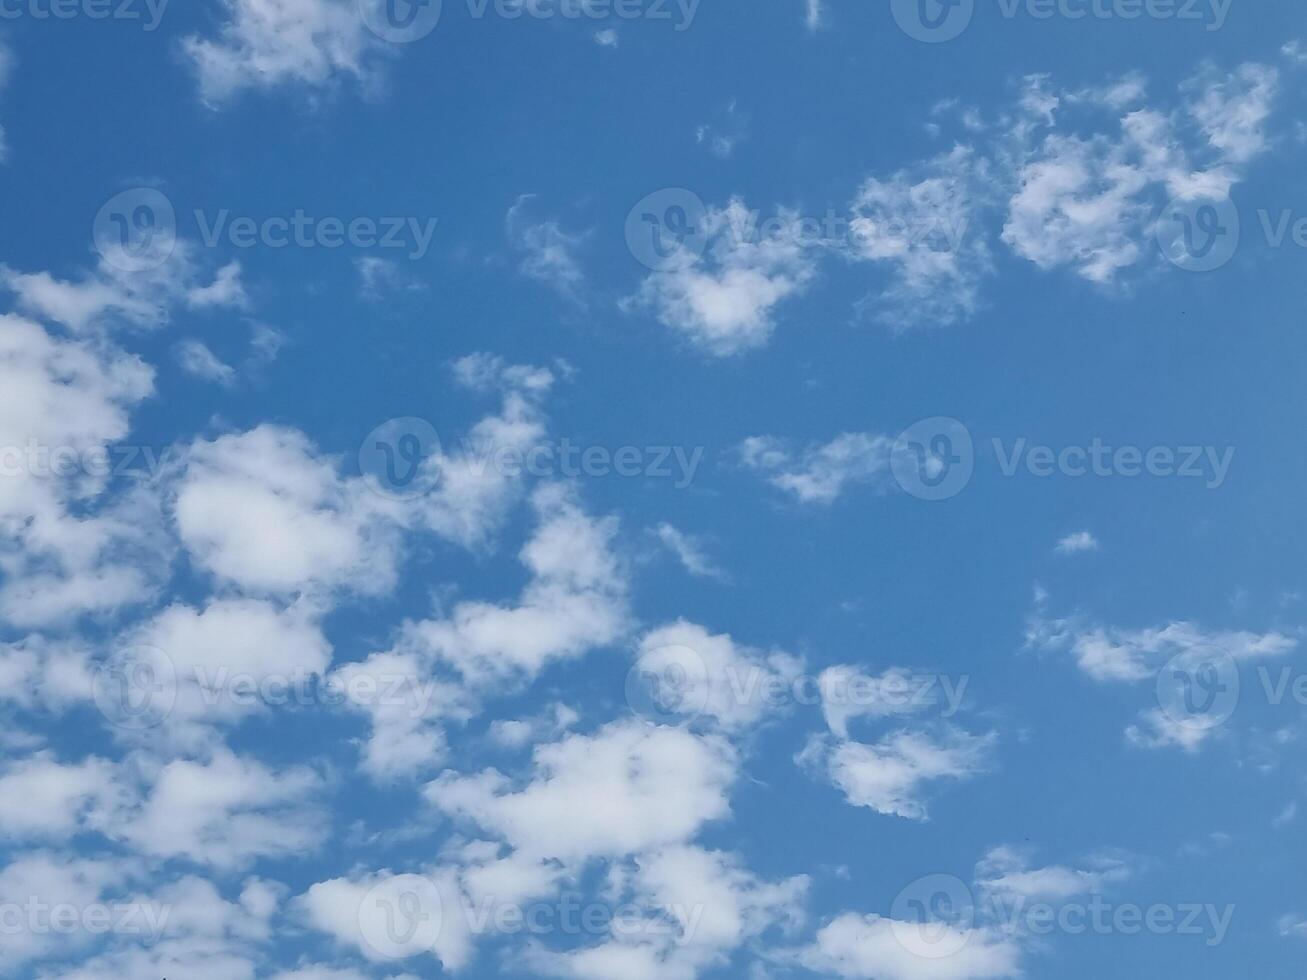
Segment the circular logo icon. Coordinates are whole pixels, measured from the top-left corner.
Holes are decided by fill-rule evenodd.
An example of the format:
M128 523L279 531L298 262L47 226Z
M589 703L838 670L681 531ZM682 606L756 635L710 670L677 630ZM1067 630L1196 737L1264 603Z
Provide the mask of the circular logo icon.
M137 188L117 194L102 206L94 221L93 238L96 249L107 263L125 271L135 273L157 268L165 263L173 253L177 239L175 210L170 200L155 188Z
M975 11L975 0L892 0L892 13L900 28L909 36L919 41L930 43L947 42L960 36L970 24Z
M1227 197L1221 200L1202 198L1172 200L1159 216L1155 230L1156 238L1163 254L1177 267L1189 272L1208 272L1223 267L1232 259L1239 245L1241 230L1239 211L1232 199Z
M1161 670L1157 682L1158 702L1168 718L1185 728L1200 731L1208 731L1224 725L1236 712L1241 696L1241 682L1238 664L1228 652L1214 647L1194 647L1176 656Z
M962 880L951 875L937 874L917 879L898 894L891 908L891 927L896 939L903 949L920 958L934 960L948 958L962 951L970 941L975 920L975 906L973 893Z
M945 417L934 417L917 422L899 435L891 452L891 470L899 486L909 494L922 500L937 501L954 497L968 485L973 475L975 462L973 442L969 430L958 420Z
M710 688L707 667L698 652L684 645L667 645L644 651L628 673L625 685L626 701L631 708L645 718L659 724L687 724L703 714L709 704Z
M360 14L369 30L384 41L400 44L418 41L432 33L440 21L442 10L442 0L358 0Z
M681 188L667 188L644 197L629 213L624 227L628 249L638 262L653 271L671 271L688 267L702 257L707 245L706 209L701 199L692 191Z
M373 489L385 496L397 499L410 499L430 492L439 480L442 451L438 433L430 423L420 418L406 417L389 420L372 431L361 446L358 455L360 471Z
M364 943L381 958L400 960L431 951L439 940L442 926L442 901L433 880L420 875L403 874L378 882L365 894L358 911L358 923Z
M177 680L175 668L169 656L162 650L144 645L135 645L119 649L100 665L93 679L93 698L101 714L113 725L127 730L142 731L156 727L165 721L173 709L177 696Z

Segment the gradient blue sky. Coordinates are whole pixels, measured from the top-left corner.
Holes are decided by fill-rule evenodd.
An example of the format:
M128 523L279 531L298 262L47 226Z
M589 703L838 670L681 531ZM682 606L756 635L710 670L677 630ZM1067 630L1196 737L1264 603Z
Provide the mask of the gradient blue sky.
M1287 2L1176 5L1194 17L1122 16L1129 3L960 4L961 34L938 44L912 35L913 3L701 3L690 18L506 16L448 0L432 33L406 44L381 40L355 0L203 0L165 5L159 20L44 16L46 0L0 1L0 466L0 976L125 980L835 977L889 979L1300 976L1307 940L1301 836L1304 600L1302 288L1307 51L1302 11ZM297 246L206 231L300 214L318 221L402 220L405 245ZM467 929L462 906L533 911L555 923L568 902L647 915L647 931ZM1037 928L1031 907L1071 914L1094 905L1198 915L1196 930ZM32 904L166 910L162 931L51 929ZM361 676L435 698L424 712L353 690L347 705L322 692ZM401 949L385 942L384 902L432 916ZM1207 272L1176 230L1220 222ZM648 215L681 250L651 269ZM856 233L836 244L801 232L829 215ZM268 683L303 680L303 704L268 703ZM1065 449L1126 449L1089 473ZM394 484L384 466L418 446L419 468ZM1003 462L1048 446L1047 475ZM563 444L593 451L591 464L562 466ZM263 690L244 698L216 678L236 674ZM682 699L649 706L651 677ZM53 450L75 461L56 475L40 463ZM894 677L932 698L894 699ZM926 486L968 467L936 501ZM850 676L868 699L840 704ZM1162 462L1136 474L1129 452Z

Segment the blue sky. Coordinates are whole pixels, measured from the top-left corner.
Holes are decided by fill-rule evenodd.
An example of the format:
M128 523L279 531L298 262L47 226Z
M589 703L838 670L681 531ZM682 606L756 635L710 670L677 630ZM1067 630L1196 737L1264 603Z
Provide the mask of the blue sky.
M1307 30L1293 4L1154 0L716 4L327 0L0 0L0 534L0 976L86 980L343 980L478 977L941 980L1023 977L1299 977L1307 938L1300 841L1306 697L1298 428L1307 342L1296 320L1307 229L1302 183Z

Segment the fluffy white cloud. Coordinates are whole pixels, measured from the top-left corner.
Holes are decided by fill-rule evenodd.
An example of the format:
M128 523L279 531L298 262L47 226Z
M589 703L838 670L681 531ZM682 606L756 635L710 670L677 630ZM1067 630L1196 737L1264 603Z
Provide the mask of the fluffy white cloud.
M350 76L367 82L379 50L378 41L368 31L357 4L348 0L224 0L228 15L215 40L194 35L185 38L182 47L197 73L202 99L211 106L219 106L247 89L267 89L291 83L313 89L325 87L338 76Z
M1085 105L1098 112L1093 100L1077 100L1047 92L1047 77L1028 78L1023 104L1029 110L1012 130L1020 143L1016 193L1012 198L1002 239L1018 253L1045 270L1068 265L1089 281L1106 284L1142 260L1157 209L1171 198L1224 200L1241 176L1240 168L1265 150L1264 130L1279 82L1276 69L1248 63L1227 76L1210 69L1184 85L1180 108L1165 112L1139 104L1145 91L1140 83L1112 89L1114 96L1096 101L1117 113L1115 129L1097 125L1088 131L1059 131L1064 116Z
M13 293L21 310L80 332L118 326L153 328L164 325L178 309L221 308L243 308L246 304L238 263L233 262L217 271L213 280L207 284L192 241L178 240L166 260L154 268L140 269L129 261L102 256L96 268L76 281L58 279L46 272L22 273L0 264L0 286Z
M327 828L326 817L316 801L324 785L321 775L302 767L275 770L220 747L208 763L180 759L167 763L157 774L139 810L116 833L144 854L165 858L180 858L225 869L239 868L259 857L283 857L311 852L324 840Z
M423 793L429 802L449 815L473 822L500 837L525 856L575 863L598 857L620 857L689 841L705 823L729 815L728 789L735 779L738 763L734 750L724 741L714 736L697 736L683 730L653 726L634 719L610 724L593 735L571 735L558 742L538 747L534 754L535 777L518 789L505 775L492 770L470 776L448 773L428 785Z
M127 801L125 789L116 783L114 765L105 760L92 757L78 764L60 764L50 753L42 753L26 759L12 761L0 771L0 835L23 840L65 840L82 829L103 830L109 827L115 811Z
M890 284L869 303L880 320L898 328L923 325L949 325L973 315L978 310L981 281L991 272L992 262L980 219L984 209L990 202L990 186L995 180L990 163L969 148L960 146L911 170L900 171L887 180L867 178L851 205L850 258L888 265L892 276Z
M1069 555L1099 550L1099 542L1091 532L1084 531L1070 533L1059 540L1055 549L1058 553Z
M977 866L977 886L988 896L1002 902L1028 901L1059 902L1081 895L1100 894L1109 886L1128 880L1131 876L1129 867L1118 858L1106 857L1095 859L1089 868L1077 868L1061 865L1032 868L1025 854L1010 846L992 849Z
M658 539L677 559L688 573L696 577L723 580L729 577L710 558L701 539L680 530L670 524L664 522L652 531Z
M852 980L991 980L1020 976L1020 946L996 930L957 927L941 923L932 930L933 947L924 940L914 942L918 927L916 923L900 923L875 915L864 916L848 913L838 917L820 930L814 943L799 955L798 960L807 969ZM935 950L956 947L960 951L942 958Z
M15 316L0 317L0 387L8 393L0 412L0 526L5 540L0 545L0 614L18 626L32 626L71 620L85 612L113 610L151 596L161 553L166 557L168 547L157 540L159 517L150 496L129 492L98 508L115 464L108 448L127 436L129 411L153 391L153 371L137 358L104 343L55 336L37 324Z
M178 343L176 350L176 356L179 364L184 372L200 379L226 385L234 381L236 373L232 367L219 359L201 340L189 339Z
M781 440L771 436L749 437L738 448L743 467L765 474L770 484L789 493L803 504L827 505L836 501L848 486L856 484L877 485L887 483L894 440L886 436L869 433L845 433L825 444L809 445L797 454Z
M680 332L700 348L715 356L727 356L764 345L773 333L775 308L785 300L801 294L817 275L817 251L805 243L796 212L781 211L779 230L767 230L739 198L731 200L725 208L708 208L702 218L706 247L702 256L690 257L676 269L652 272L643 282L637 294L623 303L626 309L647 309L665 325Z
M296 430L264 424L250 431L196 442L186 451L184 466L175 486L172 509L179 535L195 562L218 578L252 592L288 595L349 587L366 594L385 591L394 583L398 544L392 524L385 517L388 502L368 490L362 480L343 478L333 460L321 457L306 436Z
M548 953L538 949L527 959L538 972L581 980L603 980L615 976L636 980L693 980L706 970L728 966L733 951L776 925L788 930L801 923L808 881L803 876L771 885L743 869L732 856L681 845L638 858L627 887L626 904L643 912L642 928L626 929L602 944L567 953Z
M640 640L637 660L642 682L653 684L675 684L680 711L695 718L708 718L730 733L758 724L766 715L788 701L787 696L802 670L801 661L780 651L765 652L738 644L727 634L711 634L702 626L681 620L646 633ZM650 695L657 698L659 691L650 691Z
M927 785L940 780L969 778L984 771L995 739L993 735L977 736L949 727L936 736L922 731L901 731L890 734L874 744L813 738L798 759L801 763L824 775L844 793L850 804L870 808L879 813L917 820L927 819L928 811L924 795Z
M525 276L540 282L574 303L584 305L583 295L586 280L577 252L587 236L565 232L556 220L532 221L525 215L525 209L532 196L524 195L507 212L506 227L511 244L522 255L520 270Z

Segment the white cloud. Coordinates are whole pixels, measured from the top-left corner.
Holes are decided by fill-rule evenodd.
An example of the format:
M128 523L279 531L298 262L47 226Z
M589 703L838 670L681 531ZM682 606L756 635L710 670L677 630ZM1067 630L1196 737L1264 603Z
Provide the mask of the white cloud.
M194 339L188 339L179 343L176 348L177 359L183 371L195 377L224 385L230 384L235 380L236 372L232 367L222 361L201 341Z
M995 929L970 928L942 923L932 928L929 942L923 937L915 942L919 929L918 923L900 923L875 915L844 913L821 929L814 943L799 954L798 960L807 969L852 980L995 980L1020 976L1021 947ZM957 947L959 951L948 957L939 957L937 949Z
M108 449L127 436L129 411L153 392L153 371L135 356L127 355L106 342L58 337L26 319L0 315L0 388L8 394L0 411L0 449L5 475L0 481L0 524L8 538L0 547L0 614L19 627L71 622L84 613L107 612L150 598L169 547L156 539L161 525L150 496L131 489L108 502L104 500L114 460Z
M208 763L177 759L161 768L138 812L117 833L142 853L163 858L179 858L227 869L243 867L258 857L286 857L314 851L326 837L327 817L316 801L323 788L323 778L310 769L299 767L274 770L220 748Z
M676 330L705 351L716 356L728 356L765 345L773 332L776 306L802 293L817 275L815 249L806 247L799 229L799 215L788 210L780 212L780 228L773 234L764 234L755 213L750 213L742 200L735 198L724 208L708 208L702 218L707 245L703 255L674 270L653 272L644 280L637 294L623 302L624 309L647 309L663 324Z
M391 502L369 491L362 480L342 477L334 460L320 456L305 435L296 430L263 424L247 432L194 442L187 450L173 489L172 510L180 537L195 562L216 577L251 592L285 595L327 591L344 585L367 595L388 590L394 583L399 546L394 529Z
M243 308L247 301L240 280L240 263L232 263L219 269L211 282L205 284L193 243L179 239L165 261L153 269L133 269L130 263L101 257L96 269L76 281L58 279L46 272L22 273L0 264L0 286L14 294L21 310L65 326L77 332L121 326L155 328L165 325L177 308Z
M197 73L202 99L213 108L222 105L246 89L267 89L290 84L317 90L327 86L341 75L367 82L372 72L372 63L379 50L378 42L368 31L356 3L346 0L224 0L228 15L215 40L194 35L183 39L182 48Z
M724 731L735 732L756 725L774 710L776 691L782 692L782 702L801 673L802 663L795 658L780 651L766 652L738 644L727 634L710 634L704 627L682 620L650 631L640 639L637 663L641 674L653 678L675 678L680 702L688 714L714 720Z
M1068 534L1059 540L1055 549L1058 553L1069 555L1099 550L1100 544L1093 534L1087 531L1081 531Z
M927 733L903 730L889 735L873 745L820 737L811 740L798 761L826 777L843 792L851 805L867 807L879 813L917 820L927 820L928 812L923 796L927 784L946 779L966 779L984 771L995 736L974 736L950 726L935 737Z
M1062 620L1048 620L1037 614L1028 628L1028 645L1048 651L1069 651L1085 674L1099 682L1136 682L1150 680L1163 665L1182 653L1204 648L1218 648L1238 660L1283 656L1296 648L1297 640L1276 632L1261 634L1245 631L1207 630L1192 623L1174 622L1165 626L1134 630L1088 625Z
M1277 923L1277 929L1282 938L1307 938L1307 917L1292 914L1288 914L1280 918Z
M888 481L893 438L872 433L845 433L825 444L811 444L796 454L782 441L770 436L750 437L739 448L742 466L767 475L768 483L793 495L803 504L829 505L839 498L848 486L855 484L880 484Z
M681 845L636 859L636 868L621 898L645 916L645 928L623 931L599 945L567 953L547 953L539 949L527 960L538 972L581 980L606 980L616 975L628 980L693 980L706 970L728 966L732 952L775 925L788 930L801 923L808 881L803 876L774 884L766 883L739 866L738 861L729 855Z
M0 773L0 835L23 840L65 840L81 829L105 829L109 826L114 810L126 801L122 790L115 785L115 765L105 760L92 757L76 764L61 764L47 752L25 759L12 761Z
M523 255L519 269L523 274L551 288L570 301L583 305L586 278L577 253L587 236L564 232L557 221L534 222L525 217L524 211L532 196L523 194L507 212L506 223L507 232L512 245Z
M723 580L729 577L718 567L706 553L702 540L679 530L668 523L661 523L653 532L661 543L674 555L688 573L696 577Z
M727 792L736 777L738 762L734 749L717 737L695 735L680 729L656 727L635 719L612 723L593 735L572 735L534 751L534 777L519 788L494 769L472 776L447 773L424 788L427 801L450 816L475 823L504 840L524 856L539 860L556 859L571 864L599 857L621 857L686 842L706 823L726 817L730 811Z
M354 705L369 715L373 728L365 748L364 768L376 777L390 779L429 770L443 762L445 741L443 726L448 720L465 720L475 714L480 697L515 689L530 681L553 662L575 658L619 640L629 628L626 571L611 547L617 528L614 518L595 519L583 512L566 486L546 483L532 497L538 525L519 555L532 577L515 603L458 602L447 617L406 623L393 649L336 670L335 678L345 686L361 677L384 678L395 696Z
M397 261L371 256L355 258L355 266L360 278L360 289L363 297L371 301L379 301L392 293L403 292L419 292L426 289L426 285L408 272Z
M820 676L819 683L824 718L832 733L841 739L849 739L849 722L860 718L883 719L923 712L937 705L941 694L950 699L948 707L954 711L965 690L965 684L960 681L954 688L945 685L946 679L893 667L878 675L872 675L855 666L841 665L826 669Z
M949 325L971 316L978 310L981 281L991 273L992 263L980 220L995 179L989 162L968 148L960 146L911 170L903 170L884 181L873 177L866 179L851 205L850 258L889 265L892 276L891 284L872 299L870 306L881 321L898 328L925 325Z
M1109 886L1128 880L1131 876L1130 868L1120 859L1109 857L1097 858L1089 868L1076 868L1060 865L1032 868L1025 854L1012 847L999 847L990 851L977 866L977 886L988 896L1002 903L1039 901L1044 902L1063 902L1077 896L1103 893Z
M805 23L809 31L815 31L822 26L824 18L823 0L804 0L805 6Z

